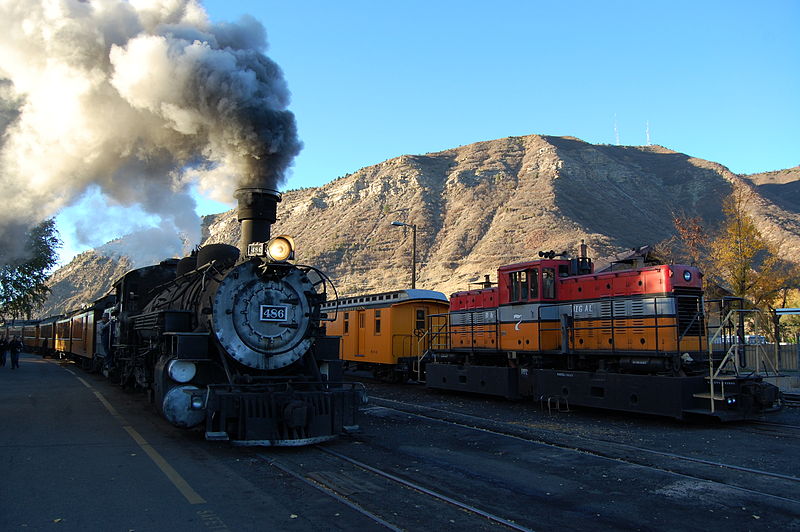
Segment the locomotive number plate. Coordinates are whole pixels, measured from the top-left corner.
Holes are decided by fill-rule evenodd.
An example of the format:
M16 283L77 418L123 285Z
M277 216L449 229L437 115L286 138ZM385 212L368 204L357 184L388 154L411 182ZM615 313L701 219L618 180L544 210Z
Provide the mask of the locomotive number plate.
M260 305L260 321L273 322L280 322L287 321L288 317L288 307L285 306Z

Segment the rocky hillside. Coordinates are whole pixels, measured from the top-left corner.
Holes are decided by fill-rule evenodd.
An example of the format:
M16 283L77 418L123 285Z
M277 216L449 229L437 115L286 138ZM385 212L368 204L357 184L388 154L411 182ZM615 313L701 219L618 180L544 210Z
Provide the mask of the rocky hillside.
M410 283L411 230L390 225L393 220L417 225L418 287L450 292L464 288L501 265L536 257L539 250L574 251L584 238L593 257L606 257L624 249L660 241L674 234L670 215L675 212L701 216L711 228L721 221L721 200L736 187L748 187L757 191L752 213L764 234L794 249L800 248L800 169L739 177L718 164L655 146L634 147L594 145L572 138L533 135L492 140L427 155L406 155L369 167L316 188L285 192L273 234L290 234L296 239L298 262L315 265L329 274L343 295L409 287ZM232 210L209 221L207 242L237 243L239 232L235 214ZM61 307L54 292L50 309Z
M62 313L68 310L80 308L105 295L112 285L114 281L131 268L131 263L127 258L103 255L94 250L79 254L68 265L57 270L48 281L51 291L49 298L39 316L49 316Z

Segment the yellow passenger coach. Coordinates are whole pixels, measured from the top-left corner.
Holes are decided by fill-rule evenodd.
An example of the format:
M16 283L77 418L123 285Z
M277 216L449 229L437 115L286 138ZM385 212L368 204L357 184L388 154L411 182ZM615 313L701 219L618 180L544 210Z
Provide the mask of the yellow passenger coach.
M347 369L370 369L376 377L393 382L403 382L416 375L418 358L425 352L425 333L428 328L430 316L447 313L449 306L447 297L441 292L418 289L411 289L343 298L325 303L322 310L333 320L327 327L327 335L340 337L340 355Z

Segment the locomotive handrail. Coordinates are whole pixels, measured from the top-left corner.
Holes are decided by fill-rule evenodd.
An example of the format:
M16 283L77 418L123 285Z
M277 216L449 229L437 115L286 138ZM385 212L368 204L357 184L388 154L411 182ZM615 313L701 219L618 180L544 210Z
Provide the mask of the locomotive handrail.
M336 303L334 307L334 314L333 318L325 317L327 318L320 318L320 321L334 322L338 318L339 306L339 299L338 292L335 285L326 274L317 268L309 265L295 265L299 268L305 268L313 271L320 276L320 280L323 285L323 292L326 296L327 301L327 285L330 285L334 293L334 300ZM321 283L315 283L315 287Z
M443 350L449 350L451 343L450 336L451 332L449 328L450 322L450 313L443 314L431 314L427 316L428 322L428 327L424 336L420 338L419 342L427 341L428 345L420 354L417 360L417 380L423 383L422 361L433 352L434 362L436 359L435 351L443 348L437 342L444 337L444 343ZM434 323L435 318L441 319L437 328Z
M745 345L742 338L739 334L735 335L736 340L726 351L725 355L716 368L714 368L713 353L713 348L715 341L727 327L731 328L738 327L734 320L738 320L739 315L755 313L757 319L760 314L756 309L730 309L713 334L708 338L709 362L709 391L712 414L715 410L714 397L724 397L724 381L719 380L720 375L728 364L732 362L735 376L740 376L739 359L739 349L744 350ZM767 356L758 355L756 361L756 366L751 374L758 374L760 363L764 365L764 373L769 375L768 363L775 375L779 374L778 369ZM715 395L715 386L718 380L721 387L719 396Z
M431 332L431 336L429 345L429 349L448 350L451 346L451 341L450 336L452 333L449 326L450 313L446 313L444 314L432 314L428 315L429 325L429 329ZM438 330L435 330L434 322L434 318L441 318L441 321L438 327ZM439 343L442 337L444 340L444 344Z
M732 309L721 323L716 332L709 340L709 384L710 410L712 414L716 411L714 402L715 392L715 381L722 369L727 364L731 351L735 349L735 345L728 350L716 370L714 369L713 354L712 348L713 344L713 340L717 338L724 327L735 313ZM734 371L738 376L738 368L736 362L736 358L734 355Z
M691 321L687 325L684 331L679 335L678 342L680 347L680 342L689 332L692 326L699 319L704 315L702 307L698 305L694 314ZM697 298L693 296L676 294L675 299L689 299L697 301ZM701 322L700 326L701 330L703 326Z
M423 343L429 340L428 336L431 332L430 327L425 330L423 335L418 338L417 345L418 349L417 350L418 355L417 356L416 372L417 376L416 380L419 382L426 382L423 378L422 365L422 361L429 352L427 348Z

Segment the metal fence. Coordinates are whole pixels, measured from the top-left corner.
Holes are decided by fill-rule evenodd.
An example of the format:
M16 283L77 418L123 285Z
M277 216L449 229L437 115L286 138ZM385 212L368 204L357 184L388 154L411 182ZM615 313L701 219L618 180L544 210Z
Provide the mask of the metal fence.
M780 371L796 371L800 369L800 344L794 344L780 345L777 351L774 344L760 344L756 345L744 345L744 357L740 357L740 366L746 369L753 369L764 370L763 363L759 364L763 367L757 367L760 359L768 359Z

